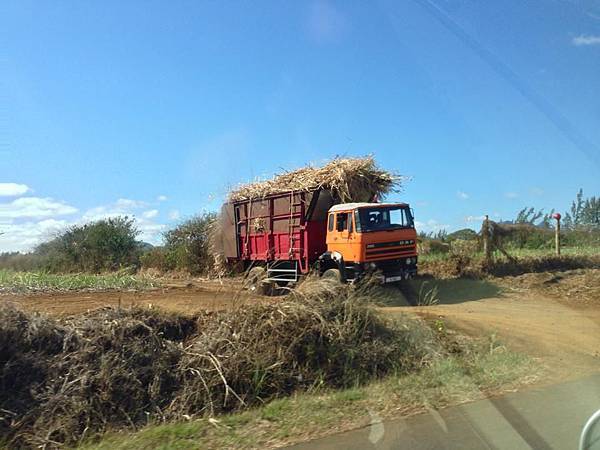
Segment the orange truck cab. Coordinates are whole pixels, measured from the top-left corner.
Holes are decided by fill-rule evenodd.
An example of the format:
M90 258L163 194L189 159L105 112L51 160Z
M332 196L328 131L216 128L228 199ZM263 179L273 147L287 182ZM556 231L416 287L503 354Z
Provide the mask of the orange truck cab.
M412 211L407 203L345 203L332 206L328 212L326 241L327 251L319 257L318 265L321 275L328 277L337 277L344 281L354 282L369 274L377 274L386 284L410 278L417 274L417 259L416 234Z

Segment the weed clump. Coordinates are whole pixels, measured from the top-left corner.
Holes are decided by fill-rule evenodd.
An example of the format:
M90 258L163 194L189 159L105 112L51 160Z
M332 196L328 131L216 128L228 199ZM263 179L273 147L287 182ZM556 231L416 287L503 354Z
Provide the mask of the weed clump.
M113 428L134 428L152 422L159 422L242 409L299 391L322 387L350 387L389 373L420 368L437 354L434 332L419 322L405 318L401 323L391 323L380 317L365 301L366 295L347 287L321 282L308 283L279 304L243 306L234 311L209 312L193 317L140 309L102 309L58 322L6 306L0 307L0 357L3 364L0 391L0 432L11 446L55 446L78 443L82 438Z

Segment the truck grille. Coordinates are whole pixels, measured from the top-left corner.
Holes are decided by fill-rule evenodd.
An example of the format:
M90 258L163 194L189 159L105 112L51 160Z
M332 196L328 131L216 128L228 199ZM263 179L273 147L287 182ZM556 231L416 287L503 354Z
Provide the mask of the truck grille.
M375 244L375 248L371 247L366 249L366 259L367 261L383 259L388 259L412 256L416 254L416 249L415 245L406 245L398 246L398 242L392 242L390 243L383 243Z

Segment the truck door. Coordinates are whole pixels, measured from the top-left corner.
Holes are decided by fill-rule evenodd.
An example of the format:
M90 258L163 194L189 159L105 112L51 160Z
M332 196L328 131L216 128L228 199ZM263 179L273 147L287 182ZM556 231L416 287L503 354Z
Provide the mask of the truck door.
M336 215L336 230L338 234L338 241L342 241L339 243L343 243L348 240L349 236L348 224L348 220L349 214L345 212L338 212Z

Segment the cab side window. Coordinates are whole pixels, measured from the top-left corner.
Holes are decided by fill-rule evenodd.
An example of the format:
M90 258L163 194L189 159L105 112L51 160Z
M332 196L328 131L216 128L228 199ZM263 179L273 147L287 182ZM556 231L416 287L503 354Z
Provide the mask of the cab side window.
M337 217L336 230L336 231L340 232L346 230L348 225L348 214L346 213L339 213L335 216Z
M352 213L348 213L347 216L348 230L351 234L353 232L353 228Z
M333 231L334 227L334 214L332 213L333 214L329 214L328 219L328 231Z

